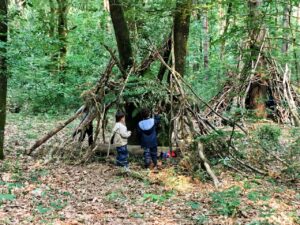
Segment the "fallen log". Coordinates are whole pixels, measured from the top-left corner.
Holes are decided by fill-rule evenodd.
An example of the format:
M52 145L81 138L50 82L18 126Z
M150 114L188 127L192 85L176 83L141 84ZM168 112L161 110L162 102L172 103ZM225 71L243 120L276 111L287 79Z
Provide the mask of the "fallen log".
M129 154L136 155L143 155L143 149L138 145L128 145L127 147ZM109 144L99 144L92 150L95 152L103 153L106 154L109 147ZM167 152L169 151L169 147L161 146L159 146L157 147L158 151L158 155L162 152ZM114 151L116 146L112 145L110 147L112 153L115 153L115 151ZM176 147L172 147L175 149L176 149Z

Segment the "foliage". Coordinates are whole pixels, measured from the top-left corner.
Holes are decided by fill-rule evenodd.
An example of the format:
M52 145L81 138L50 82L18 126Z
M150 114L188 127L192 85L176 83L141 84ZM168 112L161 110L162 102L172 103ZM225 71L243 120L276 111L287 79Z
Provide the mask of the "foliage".
M281 135L281 131L279 127L270 125L265 125L261 127L256 131L256 136L260 141L269 143L270 144L274 144L274 145L278 144L280 135Z
M143 197L144 201L148 201L153 202L161 203L171 198L175 194L174 191L167 191L163 193L164 194L159 195L151 193L147 193L143 195Z
M0 204L2 200L3 201L6 200L7 201L11 201L15 199L17 197L13 194L0 194Z
M9 6L9 22L10 30L9 34L8 59L10 76L9 83L9 105L19 107L24 111L34 113L48 113L55 114L69 109L73 110L79 107L81 103L80 94L94 86L104 69L110 56L103 47L103 43L116 50L112 25L110 21L109 14L103 6L103 1L99 0L86 1L82 0L69 1L68 20L66 66L60 71L57 59L59 50L62 44L57 32L57 22L58 14L56 2L53 6L55 14L51 10L51 4L45 0L38 1L30 0L24 8L12 1ZM226 80L231 78L227 74L234 74L239 72L239 55L244 59L250 54L245 47L250 24L247 15L249 11L247 2L239 0L230 1L223 0L219 1L193 1L192 14L191 18L186 69L186 78L203 98L208 100L218 92ZM172 18L177 0L161 1L132 1L124 0L123 5L131 36L135 60L137 65L148 55L149 45L160 46L170 33L172 25ZM298 40L300 36L298 31L299 25L297 18L292 16L289 28L278 22L283 18L286 8L291 6L293 11L297 10L299 0L289 2L283 2L265 1L261 8L262 13L259 18L269 30L270 53L282 64L288 63L292 69L292 80L299 80L299 66L296 61L298 57L299 46L291 43L287 54L283 54L281 48L284 38ZM160 67L160 63L154 63L144 76L145 80L134 74L129 83L137 82L138 89L130 89L123 94L134 101L145 101L136 97L140 93L149 92L149 88L158 94L155 99L159 98L162 89L157 87L156 76ZM209 63L208 69L203 66L204 56L203 46L205 41L204 37L203 20L204 14L208 17ZM146 81L147 87L140 86ZM233 8L228 11L229 7Z
M215 209L220 215L233 216L237 213L238 208L240 205L240 198L241 190L238 186L234 186L223 192L215 192L210 194L212 199L213 205Z
M269 199L271 197L267 195L266 195L263 193L256 191L253 191L249 192L247 196L249 200L256 202L256 201L261 200L265 201Z

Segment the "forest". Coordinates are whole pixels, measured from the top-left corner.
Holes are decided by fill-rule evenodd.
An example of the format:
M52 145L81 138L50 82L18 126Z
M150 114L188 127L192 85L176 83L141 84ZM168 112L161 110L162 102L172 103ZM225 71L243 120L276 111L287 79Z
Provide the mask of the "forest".
M93 224L228 224L267 225L300 224L300 0L36 0L0 0L0 224L47 224L70 225Z

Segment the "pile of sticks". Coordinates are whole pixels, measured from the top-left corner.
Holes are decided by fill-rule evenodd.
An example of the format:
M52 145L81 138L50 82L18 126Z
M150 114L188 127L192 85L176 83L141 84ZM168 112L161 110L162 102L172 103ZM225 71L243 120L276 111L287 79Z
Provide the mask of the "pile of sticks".
M258 60L262 60L264 63L264 78L257 76L256 71L256 65L258 62L253 65L251 74L247 76L238 74L234 77L231 75L225 83L222 89L209 103L210 107L207 107L205 111L205 116L212 122L218 126L222 126L225 122L221 118L214 113L214 111L221 114L232 112L237 108L241 114L248 109L247 100L250 96L250 88L253 83L263 83L268 90L267 96L272 99L273 108L269 109L272 113L272 119L276 122L284 124L290 124L296 126L300 126L300 118L298 110L300 106L300 97L294 89L294 88L291 84L291 72L287 64L283 68L278 64L274 58L270 56L262 55Z

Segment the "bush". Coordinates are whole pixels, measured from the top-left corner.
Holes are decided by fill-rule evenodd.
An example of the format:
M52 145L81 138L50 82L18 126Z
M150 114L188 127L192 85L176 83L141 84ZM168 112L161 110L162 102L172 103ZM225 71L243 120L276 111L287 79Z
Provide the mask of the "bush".
M279 138L281 135L281 129L279 127L275 126L267 125L265 125L261 127L256 131L256 136L260 141L265 142L277 144L279 143Z

